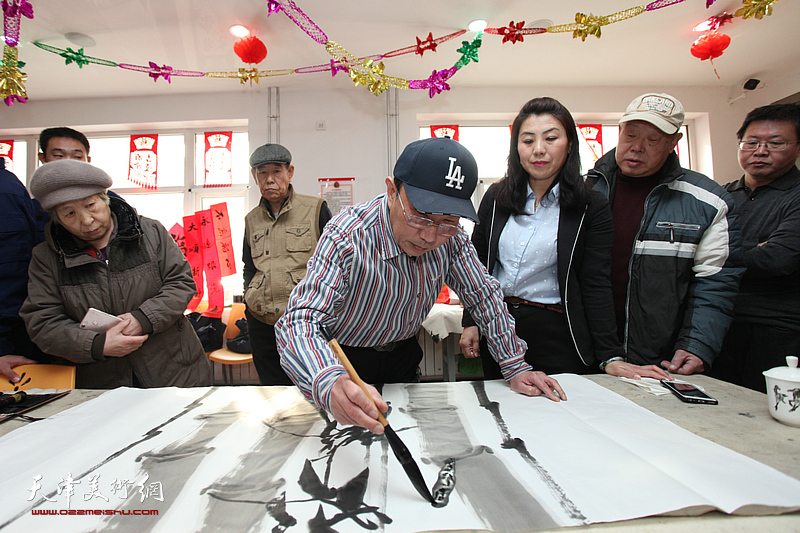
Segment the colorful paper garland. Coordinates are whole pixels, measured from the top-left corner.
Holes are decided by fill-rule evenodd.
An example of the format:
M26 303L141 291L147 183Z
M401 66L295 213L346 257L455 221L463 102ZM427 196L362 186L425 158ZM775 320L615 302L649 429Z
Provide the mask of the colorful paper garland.
M291 0L267 0L268 16L281 11L317 43L324 45L334 58L327 65L263 71L241 68L233 72L206 72L178 70L166 65L159 66L151 61L148 66L120 64L108 60L86 56L82 50L62 49L34 41L36 47L63 56L68 64L75 62L79 67L91 63L145 72L155 81L160 77L171 83L171 76L226 78L238 78L242 84L254 81L258 84L261 77L330 71L333 77L340 71L347 71L355 85L363 85L378 96L389 87L407 89L428 89L430 98L451 87L447 82L460 68L477 61L483 31L479 32L472 41L462 41L462 47L456 50L463 55L450 69L436 70L425 80L405 80L384 74L385 65L380 59L412 53L422 56L425 51L435 52L438 44L464 34L466 29L435 39L430 31L425 40L415 37L418 44L386 53L357 58L340 45L329 40L324 31ZM656 0L644 6L638 6L608 15L576 13L574 23L543 28L524 28L524 22L510 22L508 26L486 29L485 33L504 37L502 43L524 42L524 36L548 33L572 32L574 38L580 37L583 42L590 34L600 38L602 26L628 19L644 13L678 4L686 0ZM15 101L27 101L24 90L25 75L19 71L13 72L4 62L0 88L15 86L17 93L0 92L8 106ZM6 26L11 25L13 31L16 19L16 35L18 40L19 17L23 15L33 19L32 6L25 0L2 0ZM735 12L736 17L761 19L772 14L772 5L779 0L743 0L743 7ZM706 0L706 8L710 7L716 0Z

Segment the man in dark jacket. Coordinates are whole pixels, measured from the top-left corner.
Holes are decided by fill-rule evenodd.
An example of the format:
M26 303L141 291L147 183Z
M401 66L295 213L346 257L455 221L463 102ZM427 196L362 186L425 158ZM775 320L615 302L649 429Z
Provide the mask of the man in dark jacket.
M668 370L685 375L701 372L709 368L720 349L732 318L733 302L744 267L739 231L730 195L710 178L681 167L675 148L681 136L684 113L681 103L671 95L648 93L637 98L630 104L621 120L618 146L598 160L588 179L595 189L606 193L611 204L614 227L611 280L618 330L626 351L626 358L614 357L601 363L601 369L617 367L613 373L619 375L626 364L660 364Z
M19 315L20 308L27 295L28 269L33 247L44 239L39 229L36 215L44 211L29 195L25 187L16 175L5 169L5 159L0 156L0 281L0 352L0 373L12 380L17 374L11 370L14 366L35 363L34 357L39 360L42 354L28 336L23 322Z
M716 377L766 393L766 385L762 372L776 366L784 366L786 355L800 355L800 171L796 165L800 152L800 106L789 104L775 104L757 108L749 113L737 134L739 142L739 161L745 176L726 185L738 209L746 267L734 308L734 320L712 374Z

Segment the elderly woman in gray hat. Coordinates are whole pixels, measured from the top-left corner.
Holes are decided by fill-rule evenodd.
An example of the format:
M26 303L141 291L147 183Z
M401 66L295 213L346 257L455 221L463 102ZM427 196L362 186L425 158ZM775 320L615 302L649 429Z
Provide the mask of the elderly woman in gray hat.
M81 388L203 386L211 384L211 366L196 334L183 313L196 290L189 265L168 232L159 222L140 216L124 201L105 194L113 180L104 171L87 163L71 160L59 160L42 165L31 177L29 187L32 194L50 214L51 220L45 228L46 241L34 248L29 270L28 296L20 312L31 338L43 351L77 364L76 387ZM80 322L91 307L118 317L122 320L103 333L82 328Z

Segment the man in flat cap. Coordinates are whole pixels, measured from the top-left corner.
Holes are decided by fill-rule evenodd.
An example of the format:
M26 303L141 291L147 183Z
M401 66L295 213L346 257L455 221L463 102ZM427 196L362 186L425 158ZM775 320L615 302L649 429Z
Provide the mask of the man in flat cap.
M125 201L106 195L113 181L106 172L85 162L66 159L43 164L31 177L29 187L32 194L50 214L50 221L45 228L45 241L34 248L29 270L28 295L20 311L31 339L46 353L77 364L76 387L106 389L122 386L136 387L205 386L211 384L211 366L198 337L184 315L184 310L196 291L189 264L168 232L159 222L140 216ZM91 308L119 317L121 322L102 332L80 327L81 320Z
M305 275L307 262L314 250L323 228L333 215L323 198L294 193L291 183L294 171L289 150L279 144L266 144L257 148L250 157L251 172L263 197L258 205L245 216L245 234L243 247L245 311L254 363L262 385L294 385L281 367L276 344L274 325L283 314L291 291Z
M567 398L556 380L534 370L523 360L528 345L515 334L513 317L509 315L499 283L485 270L466 232L459 225L460 217L478 220L471 198L478 180L478 168L472 153L450 138L432 138L413 142L404 149L394 168L394 176L385 178L386 194L344 210L327 225L309 265L308 274L292 292L285 313L276 326L283 366L306 398L344 424L354 424L382 434L383 428L377 420L378 409L385 413L388 406L374 387L369 389L375 405L349 377L319 330L322 323L336 339L363 381L372 384L418 381L417 369L423 354L415 336L445 283L455 290L477 323L512 390L529 395L545 395L555 401Z
M677 99L667 94L647 93L633 100L620 121L618 146L599 159L587 179L588 183L608 196L611 205L614 228L611 280L618 329L627 357L614 357L601 363L600 368L619 376L636 377L638 365L661 365L669 371L687 375L708 370L721 347L723 339L732 319L733 303L744 268L744 260L733 200L723 187L704 175L682 167L674 150L682 135L680 129L684 120L684 108Z

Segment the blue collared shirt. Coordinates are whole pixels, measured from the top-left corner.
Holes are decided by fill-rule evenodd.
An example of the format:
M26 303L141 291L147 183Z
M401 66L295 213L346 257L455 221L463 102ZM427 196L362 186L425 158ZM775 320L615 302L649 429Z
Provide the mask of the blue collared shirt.
M523 359L528 346L515 334L513 318L507 313L497 281L490 276L479 260L474 248L463 230L439 247L414 258L403 252L394 237L389 217L387 197L383 195L373 200L345 209L326 225L315 252L309 261L306 277L292 291L284 314L276 325L276 336L283 367L307 398L322 408L330 410L330 393L334 383L345 371L319 332L318 323L324 323L340 344L358 347L371 347L407 339L416 335L445 282L457 293L489 341L490 350L500 364L506 379L532 368Z
M498 247L498 257L493 269L493 273L500 283L504 296L513 296L527 300L547 304L561 303L558 279L557 239L560 211L559 203L560 193L559 183L556 183L541 200L539 206L535 208L535 195L529 185L524 215L515 215L510 217L501 234Z

